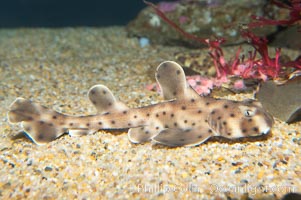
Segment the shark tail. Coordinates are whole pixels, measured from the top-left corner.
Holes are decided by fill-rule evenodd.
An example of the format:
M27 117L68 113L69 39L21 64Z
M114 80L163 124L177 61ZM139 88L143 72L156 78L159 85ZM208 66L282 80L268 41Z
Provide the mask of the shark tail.
M22 126L25 133L34 143L41 145L50 142L54 140L63 134L68 130L62 126L64 125L59 123L63 116L63 114L57 112L35 103L29 100L22 98L18 98L10 105L8 113L8 118L9 122L14 123L22 122Z

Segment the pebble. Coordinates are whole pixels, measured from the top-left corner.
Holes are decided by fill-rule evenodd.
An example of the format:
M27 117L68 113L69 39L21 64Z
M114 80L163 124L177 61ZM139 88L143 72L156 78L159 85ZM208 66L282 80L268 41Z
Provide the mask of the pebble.
M141 37L140 39L139 37L139 43L141 48L143 48L149 45L150 45L150 43L149 39L145 37Z

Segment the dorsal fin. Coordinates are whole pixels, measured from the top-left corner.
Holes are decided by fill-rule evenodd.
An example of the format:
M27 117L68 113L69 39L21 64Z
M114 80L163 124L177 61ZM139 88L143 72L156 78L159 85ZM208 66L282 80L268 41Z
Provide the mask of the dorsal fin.
M197 98L200 96L187 84L185 74L183 68L177 63L173 61L165 61L160 64L157 68L156 73L156 79L158 83L160 86L164 99L167 100L176 99L180 100L188 98Z
M128 108L126 105L119 101L117 101L113 94L106 86L102 85L93 85L88 92L88 96L90 100L97 110L99 114L103 114L109 112L116 111L127 110Z
M117 101L113 94L106 86L102 85L93 85L88 92L88 97L97 110L99 114L104 114L110 112L127 110L128 108L126 105L121 102ZM71 129L70 127L69 131L69 135L74 136L79 136L91 134L97 131L97 129L85 129L87 130L81 129Z

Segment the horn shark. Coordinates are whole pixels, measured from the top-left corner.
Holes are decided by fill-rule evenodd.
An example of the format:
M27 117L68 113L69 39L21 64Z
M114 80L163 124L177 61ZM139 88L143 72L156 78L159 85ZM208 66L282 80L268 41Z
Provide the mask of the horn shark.
M85 135L93 133L99 130L122 129L128 129L128 137L131 142L136 143L143 143L148 141L152 141L169 146L194 146L202 143L212 136L220 136L232 139L235 138L263 135L269 133L273 124L273 117L264 109L260 103L253 100L248 100L240 102L221 99L216 99L209 97L201 97L187 84L185 74L181 66L175 62L171 61L165 61L158 66L156 73L156 79L163 93L164 102L143 107L135 108L130 108L116 99L110 90L105 85L96 85L91 88L88 93L88 97L98 111L97 115L81 116L71 116L52 110L28 100L22 98L18 98L10 105L8 115L9 122L14 123L22 122L22 126L26 135L30 137L33 142L40 145L54 140L65 133L72 135Z

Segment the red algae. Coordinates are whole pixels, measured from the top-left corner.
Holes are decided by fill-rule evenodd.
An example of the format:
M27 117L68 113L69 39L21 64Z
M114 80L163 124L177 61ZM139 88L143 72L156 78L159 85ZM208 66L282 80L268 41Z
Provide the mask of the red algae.
M249 24L247 29L240 29L241 34L251 45L254 49L254 51L249 53L246 59L244 55L240 56L241 49L239 48L233 58L227 61L224 56L223 50L220 46L227 40L224 38L217 38L213 40L198 37L185 31L175 23L168 18L157 6L152 3L145 1L145 3L153 8L159 17L171 26L185 37L199 42L208 46L210 52L208 52L212 59L216 70L216 79L227 82L227 75L235 75L244 79L249 78L262 80L275 79L282 75L286 75L282 68L283 67L289 67L299 69L301 69L301 60L299 56L296 60L285 63L280 63L281 49L276 47L274 58L268 53L268 41L266 38L257 36L251 31L251 28L267 25L290 25L300 20L300 10L301 12L300 0L292 0L291 2L292 6L288 6L277 1L271 1L276 5L280 7L284 7L290 10L290 19L286 20L270 20L259 17L251 17L259 21L257 22L253 22ZM259 59L257 55L257 54L259 54Z

